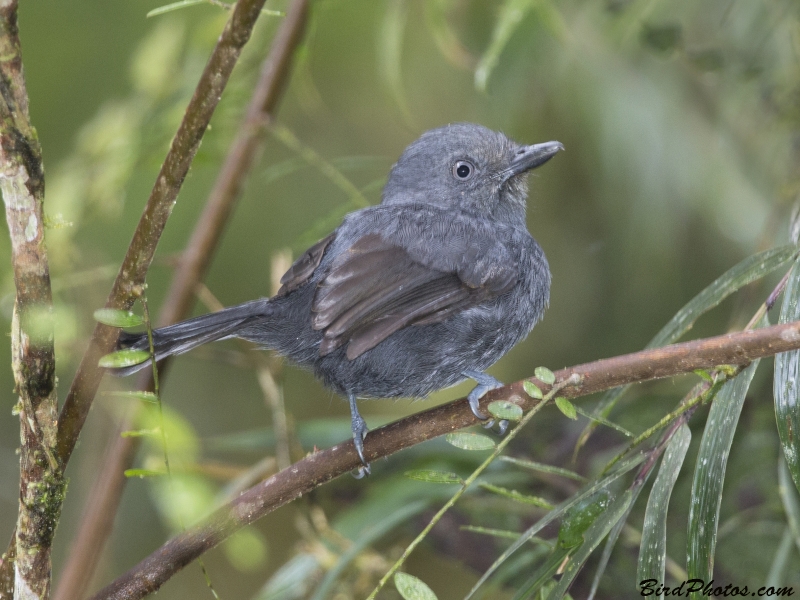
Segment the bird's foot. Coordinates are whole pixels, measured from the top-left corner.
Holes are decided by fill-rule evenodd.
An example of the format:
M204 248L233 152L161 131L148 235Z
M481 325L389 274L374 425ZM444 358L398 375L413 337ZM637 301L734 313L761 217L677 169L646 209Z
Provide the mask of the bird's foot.
M364 456L364 451L363 442L369 430L365 421L358 411L355 397L351 394L348 398L351 412L351 429L355 448L362 464L353 474L356 479L360 479L370 474L370 465L366 460Z
M481 412L479 405L481 399L485 394L491 390L503 387L504 384L495 378L483 372L469 370L462 373L466 376L474 380L478 385L468 394L468 402L471 410L476 417L485 422L481 425L488 430L496 424L498 425L498 432L500 436L504 435L508 428L509 422L504 419L497 421L489 416Z

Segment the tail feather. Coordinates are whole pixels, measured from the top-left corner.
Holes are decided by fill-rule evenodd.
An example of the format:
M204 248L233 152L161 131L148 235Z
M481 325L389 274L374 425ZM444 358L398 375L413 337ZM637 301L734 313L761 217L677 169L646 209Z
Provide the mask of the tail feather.
M257 300L153 330L152 334L156 360L161 360L168 357L181 354L206 343L234 336L244 326L251 324L253 320L269 316L273 311L267 300ZM118 349L132 349L149 351L149 341L146 333L136 333L122 332L118 341ZM109 370L114 376L126 376L148 367L150 362L146 361L137 365Z

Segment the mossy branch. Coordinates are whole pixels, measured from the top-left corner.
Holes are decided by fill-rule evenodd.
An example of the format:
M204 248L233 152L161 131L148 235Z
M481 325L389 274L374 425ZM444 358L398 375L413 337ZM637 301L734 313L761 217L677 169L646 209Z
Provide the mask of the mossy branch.
M12 369L19 400L20 432L20 500L13 552L7 551L0 566L0 597L49 598L51 577L51 544L60 513L65 484L54 451L56 441L57 407L51 288L44 234L44 174L41 149L36 133L30 122L17 23L17 0L0 1L0 106L0 182L11 244L12 263L16 292L11 331Z

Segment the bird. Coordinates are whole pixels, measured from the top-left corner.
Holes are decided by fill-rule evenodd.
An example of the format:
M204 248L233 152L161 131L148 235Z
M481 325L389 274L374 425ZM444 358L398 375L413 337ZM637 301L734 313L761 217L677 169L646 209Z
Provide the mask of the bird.
M359 398L419 398L471 378L477 384L467 397L474 416L491 423L478 407L482 395L503 385L485 371L529 334L549 304L551 274L544 252L526 228L527 174L565 148L557 141L528 145L518 144L503 134L473 123L453 123L426 132L408 146L391 169L379 204L348 213L336 230L307 249L282 276L280 290L271 298L258 299L151 331L156 361L183 353L208 342L237 337L275 351L302 367L309 368L326 386L349 400L353 441L365 474L370 472L362 444L369 430L356 405ZM147 333L122 332L117 347L149 351ZM149 365L144 363L113 370L116 375L125 376Z

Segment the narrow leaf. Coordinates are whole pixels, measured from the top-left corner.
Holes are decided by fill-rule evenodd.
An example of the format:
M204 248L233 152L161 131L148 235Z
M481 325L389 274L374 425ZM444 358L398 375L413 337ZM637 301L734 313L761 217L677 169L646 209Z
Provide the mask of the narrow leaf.
M394 580L395 586L404 600L438 600L433 591L421 580L411 575L401 572L397 572L394 576Z
M737 376L724 384L712 405L702 438L696 464L691 494L687 547L687 571L690 579L698 578L708 581L712 579L719 513L726 466L731 445L746 394L759 361L755 361ZM700 598L696 592L692 597Z
M105 392L105 395L110 396L129 399L136 399L150 403L158 403L158 398L154 393L145 391L137 391L113 391Z
M645 458L644 452L629 457L619 462L613 471L601 479L592 483L578 493L556 506L541 519L521 535L488 569L470 591L465 600L471 598L482 584L517 550L524 545L527 541L552 522L559 518L568 510L586 498L605 488L614 481L640 464Z
M675 342L690 329L698 318L721 303L724 299L746 285L766 276L796 256L797 248L793 245L784 245L748 257L723 274L682 307L648 344L646 348L656 348ZM602 397L597 412L604 417L608 416L619 399L630 386L625 385L608 391ZM591 423L584 429L576 446L576 453L580 450L596 427L596 423Z
M522 20L534 4L535 0L506 0L501 7L495 26L492 33L492 38L489 46L481 58L475 72L475 85L478 90L485 91L491 73L497 64L500 56L505 47Z
M145 469L128 469L124 471L125 477L133 478L134 477L142 478L151 477L160 477L166 475L166 472L162 471L153 470Z
M575 420L577 419L577 412L575 406L567 399L563 397L558 397L554 400L557 407L564 415L570 419Z
M499 459L530 470L558 475L582 482L587 480L584 477L573 471L541 463L505 456L501 456Z
M95 320L106 325L114 327L125 328L136 327L144 324L144 318L129 311L107 308L103 308L94 311L93 315Z
M492 416L498 419L502 419L510 421L516 421L520 420L523 414L522 408L512 402L504 400L492 401L488 406L488 410Z
M480 487L490 492L515 501L551 510L554 506L544 499L539 497L523 494L515 490L509 490L505 488L488 483L483 482L479 483Z
M126 438L147 437L159 437L161 432L161 428L154 428L152 429L148 429L130 430L124 431L120 433L120 437Z
M366 548L374 543L400 524L422 512L428 505L428 501L414 501L409 503L407 502L372 525L365 528L339 558L334 566L328 570L310 600L325 600L334 596L333 589L339 577Z
M792 547L794 546L792 533L788 530L785 530L778 548L773 558L772 564L766 578L765 587L770 587L775 588L780 586L784 583L787 569L792 553Z
M574 407L577 413L597 423L618 431L627 437L634 438L634 434L623 427L609 420L597 415L584 410L574 403Z
M531 397L537 399L543 399L543 394L540 388L531 382L527 380L523 381L523 388L526 393Z
M436 483L459 484L463 483L462 479L455 473L430 470L412 470L404 473L406 477L415 480Z
M146 14L146 18L157 16L187 7L199 4L203 4L207 2L207 0L180 0L180 1L161 6L151 10Z
M476 433L462 432L455 432L446 435L445 440L453 446L466 450L490 450L495 448L496 444L492 439L485 435Z
M774 397L777 426L784 456L795 486L800 490L800 351L796 350L777 354L774 361ZM800 268L796 263L789 277L786 287L779 320L782 324L800 319Z
M108 354L100 358L98 365L104 368L120 368L132 366L140 364L150 359L150 354L146 351L130 349L125 349Z
M778 465L779 489L779 493L787 518L788 530L791 534L799 551L800 549L800 497L792 482L791 476L784 460L780 460Z
M665 581L666 550L666 528L669 500L691 441L691 433L689 427L685 424L679 428L666 448L659 471L648 499L642 530L637 575L637 581L653 579L659 582Z
M547 600L559 600L564 597L570 585L594 550L611 530L628 512L633 500L633 494L632 490L626 490L604 511L584 533L584 541L568 561L559 581L547 597Z
M386 88L409 124L414 122L406 100L402 78L402 57L403 41L407 20L408 7L407 2L400 0L389 0L386 4L386 11L381 25L377 51L381 77Z

